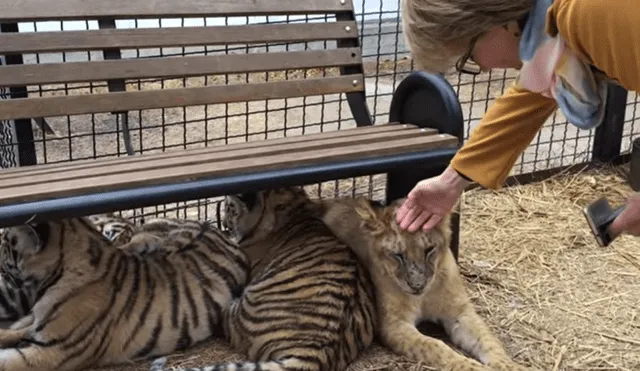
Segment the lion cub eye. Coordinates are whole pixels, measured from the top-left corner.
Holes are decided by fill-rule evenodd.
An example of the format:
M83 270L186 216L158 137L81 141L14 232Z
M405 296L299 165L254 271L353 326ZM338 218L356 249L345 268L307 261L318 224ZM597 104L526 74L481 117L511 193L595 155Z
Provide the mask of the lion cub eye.
M398 261L398 263L403 264L404 264L405 259L403 254L401 253L393 253L392 255L394 259Z
M429 257L435 249L435 247L433 246L429 247L428 246L425 250L425 258L428 259Z

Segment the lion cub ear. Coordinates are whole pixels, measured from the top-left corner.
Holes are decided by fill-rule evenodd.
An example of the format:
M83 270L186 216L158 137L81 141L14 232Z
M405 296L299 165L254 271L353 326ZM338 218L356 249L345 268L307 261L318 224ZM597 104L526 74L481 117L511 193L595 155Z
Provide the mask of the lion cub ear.
M451 215L452 214L448 213L443 218L434 228L434 230L441 234L444 239L444 243L448 246L450 243L452 237L451 222Z
M385 230L386 226L380 219L375 210L373 209L369 200L363 197L359 197L356 199L355 210L361 220L361 226L364 230L373 235L378 235L382 234Z

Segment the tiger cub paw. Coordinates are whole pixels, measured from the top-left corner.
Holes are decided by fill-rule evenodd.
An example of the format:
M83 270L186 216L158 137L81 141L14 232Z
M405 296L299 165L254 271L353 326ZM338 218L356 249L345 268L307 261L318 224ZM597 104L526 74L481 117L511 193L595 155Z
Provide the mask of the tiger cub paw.
M24 329L0 329L0 348L4 348L13 347L20 343L20 342L24 341L27 331L28 330Z
M150 362L149 371L162 371L166 370L167 361L168 361L166 357L160 357Z

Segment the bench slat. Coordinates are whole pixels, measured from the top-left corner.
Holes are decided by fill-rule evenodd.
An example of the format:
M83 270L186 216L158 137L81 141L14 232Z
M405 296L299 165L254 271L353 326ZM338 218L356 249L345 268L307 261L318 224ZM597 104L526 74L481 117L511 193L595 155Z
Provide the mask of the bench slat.
M357 37L357 24L351 21L298 24L282 24L227 26L122 29L113 29L78 31L49 32L9 33L0 34L0 54L98 50L110 48L151 48L164 47L272 43L337 40Z
M214 148L209 151L188 156L180 156L165 158L159 158L152 156L146 161L124 161L119 163L105 164L81 169L71 168L65 171L60 171L36 175L31 173L24 177L14 177L3 180L0 184L0 192L5 188L34 185L40 183L45 184L51 182L120 174L127 177L132 172L147 171L166 168L192 165L211 162L213 156L217 162L234 160L244 158L252 158L278 154L283 154L363 143L378 143L394 139L409 138L422 135L416 128L412 130L400 130L396 131L321 139L313 141L288 143L283 145L225 150L224 147ZM183 151L187 154L191 151Z
M136 59L78 62L13 65L0 67L0 86L23 86L43 84L103 81L111 79L179 78L184 77L237 73L245 73L328 67L343 67L360 63L360 48L344 48L344 49L242 54Z
M70 196L149 185L180 182L233 174L297 167L317 163L325 163L356 158L368 158L377 156L433 150L441 148L453 148L457 146L457 138L449 135L422 135L418 133L409 138L396 139L349 145L323 147L310 150L307 146L296 152L278 153L256 157L239 157L235 159L224 159L220 156L211 156L207 162L187 165L182 164L147 170L131 167L126 177L121 173L105 175L101 174L95 176L42 183L27 186L23 185L3 189L0 193L0 205L12 202L21 202L65 196Z
M183 158L205 153L211 154L225 151L242 149L261 148L284 145L290 143L301 143L327 139L347 137L357 137L367 134L396 132L406 130L414 130L418 128L414 125L391 123L337 130L326 132L300 135L247 142L221 145L214 145L209 147L190 149L186 151L182 149L157 153L143 154L131 157L122 157L82 160L69 162L3 169L0 172L0 182L27 174L30 176L46 174L53 174L58 172L74 170L74 171L116 164L129 163L138 163L161 159ZM422 135L434 135L439 132L435 129L420 129Z
M63 20L113 18L154 18L222 16L270 15L301 14L321 14L353 10L351 1L340 2L340 0L179 0L161 0L147 1L125 0L60 0L56 1L46 0L2 0L0 4L0 22L9 22L39 20Z
M251 101L273 99L278 99L339 93L364 91L363 75L349 75L345 76L248 84L244 84L175 89L166 89L98 94L66 96L58 96L18 99L0 100L0 120L36 117L45 117L148 109Z

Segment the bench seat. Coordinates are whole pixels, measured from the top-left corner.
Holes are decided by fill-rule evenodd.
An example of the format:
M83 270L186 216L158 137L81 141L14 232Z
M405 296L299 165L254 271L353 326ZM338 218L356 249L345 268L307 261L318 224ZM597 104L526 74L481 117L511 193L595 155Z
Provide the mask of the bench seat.
M446 165L458 147L458 138L408 124L385 124L335 131L189 150L180 150L130 157L80 161L11 169L0 171L0 227L12 225L26 220L88 214L131 208L143 207L189 199L220 196L231 193L267 188L272 185L301 185L341 178L388 172L395 169L424 163Z

